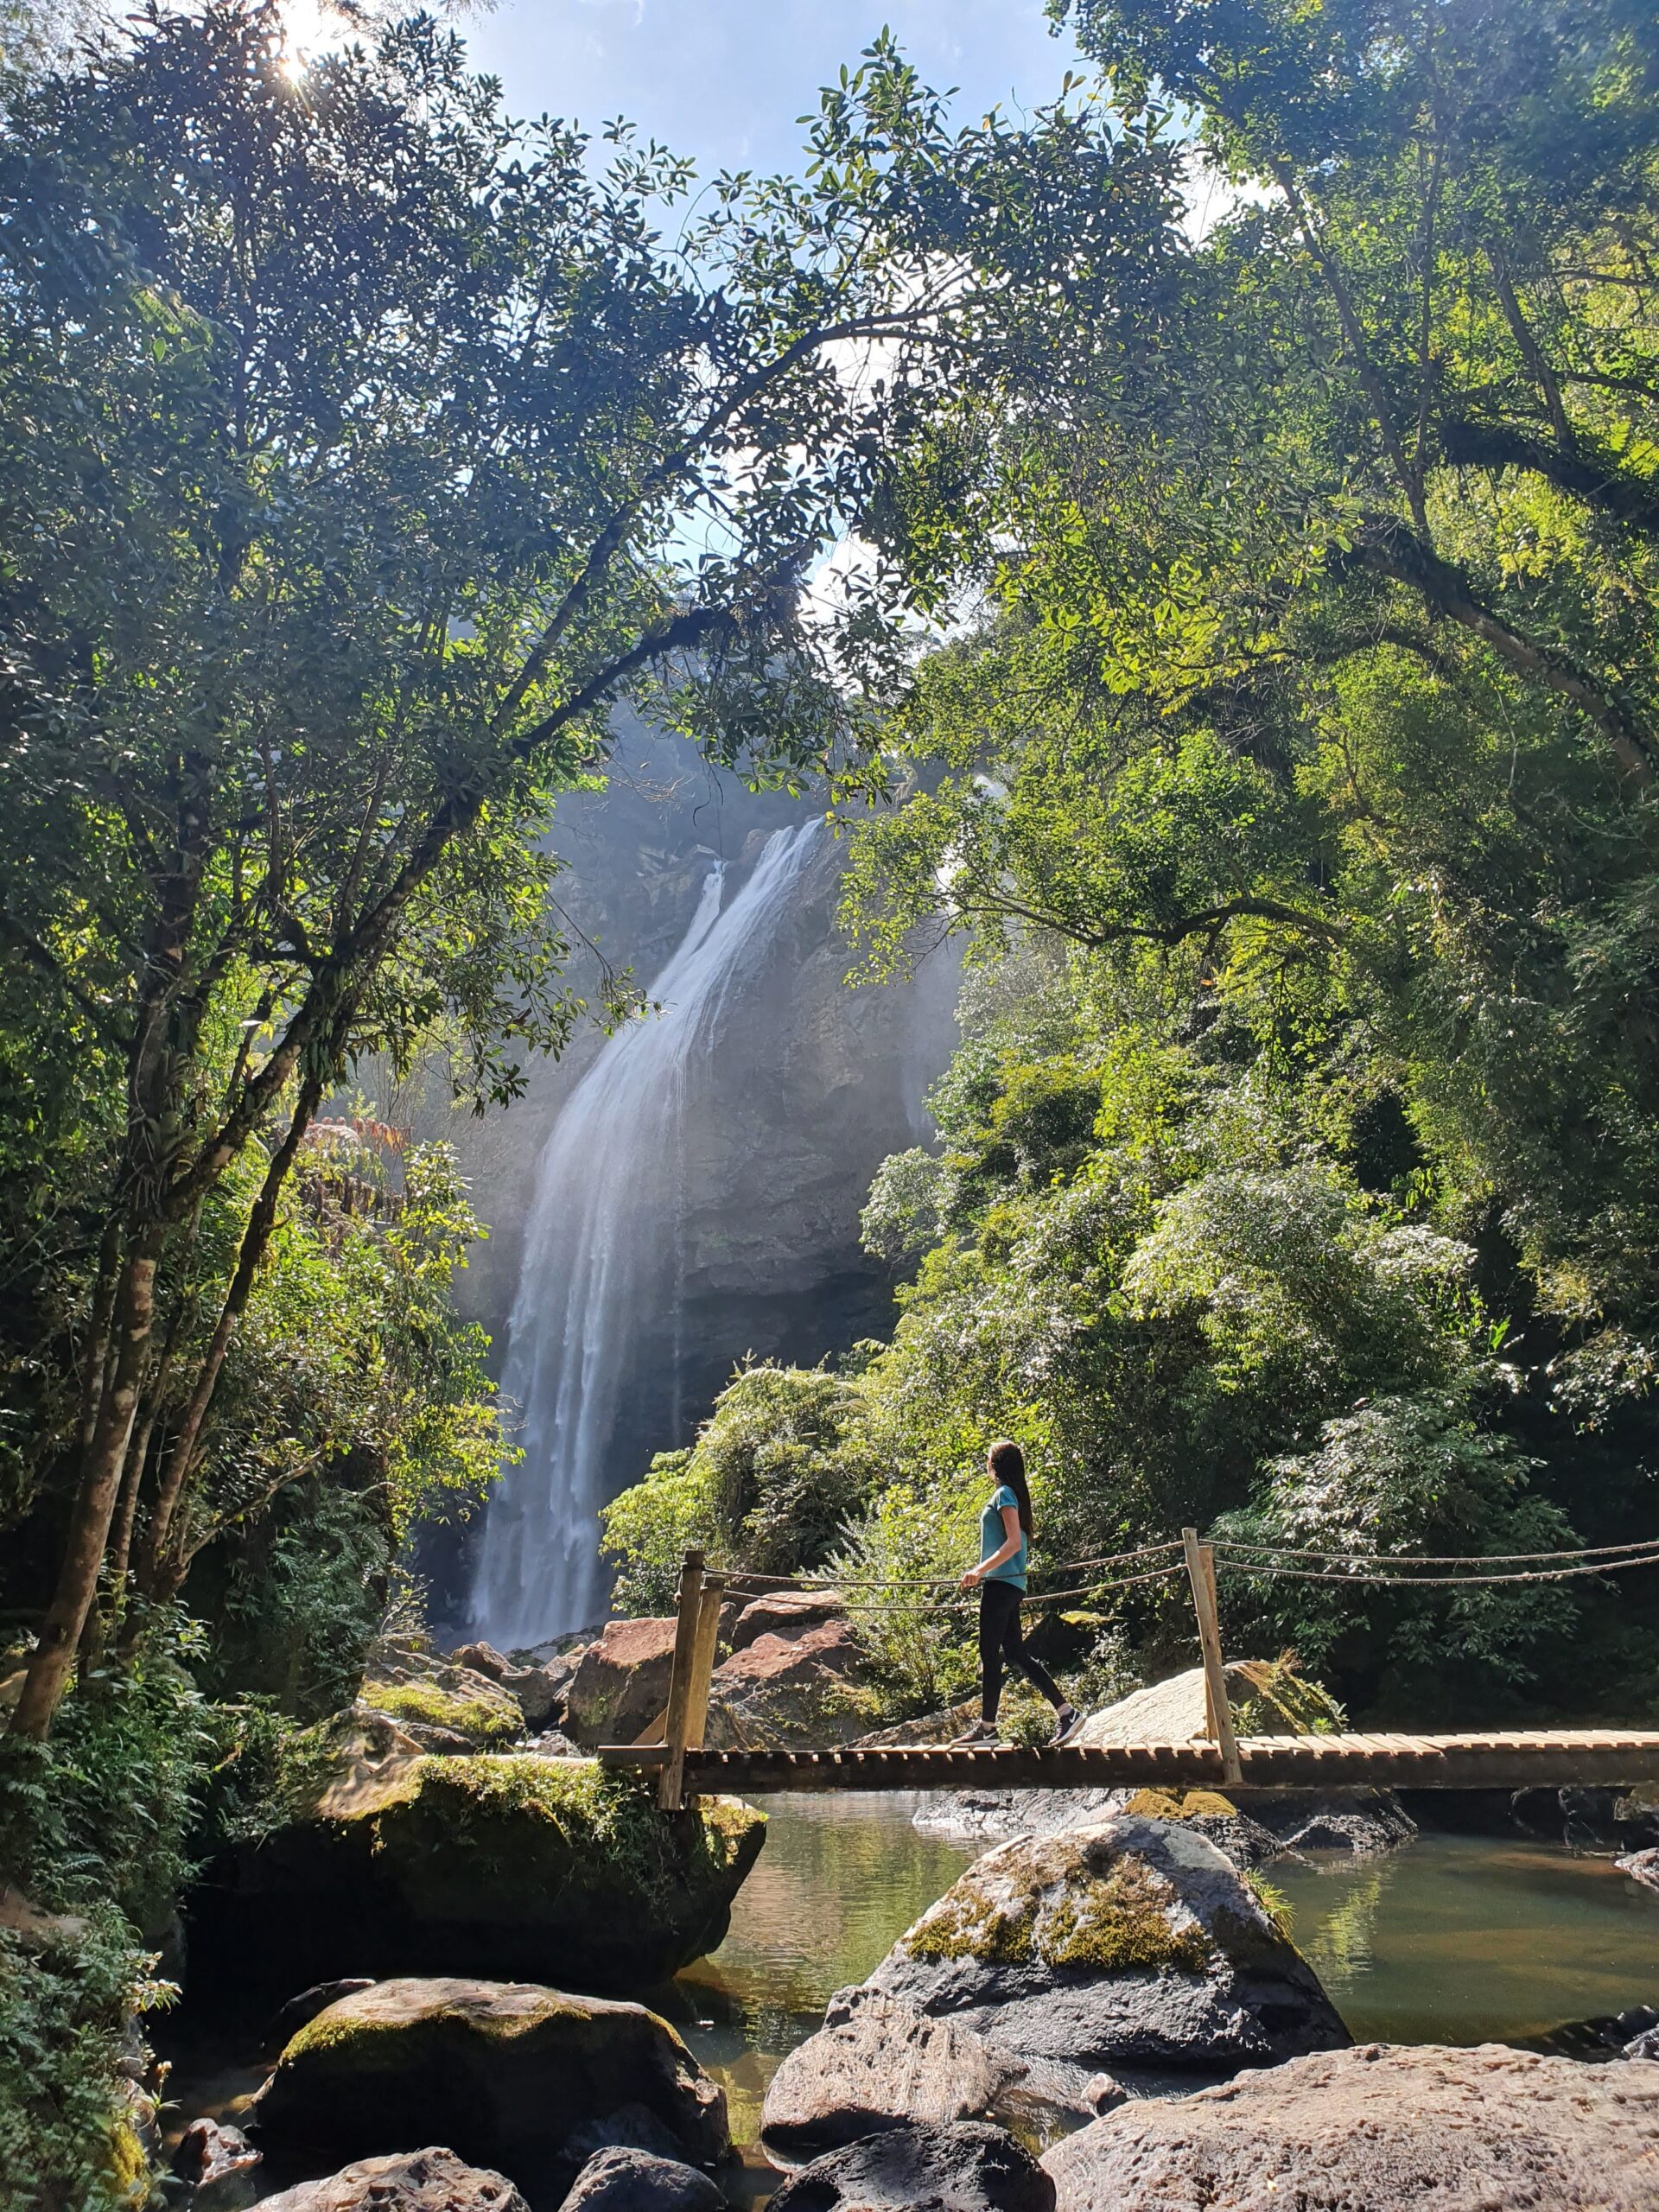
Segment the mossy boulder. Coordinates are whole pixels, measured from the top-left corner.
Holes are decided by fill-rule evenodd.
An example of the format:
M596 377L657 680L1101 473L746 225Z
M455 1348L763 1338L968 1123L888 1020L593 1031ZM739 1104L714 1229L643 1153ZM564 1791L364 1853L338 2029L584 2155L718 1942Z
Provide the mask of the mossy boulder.
M217 1866L194 1903L206 1936L199 1955L235 1958L238 1978L281 1979L281 1994L324 1977L420 1972L543 1975L564 1986L625 1991L663 1981L722 1940L734 1897L762 1847L765 1815L734 1799L704 1798L682 1814L664 1814L639 1780L583 1760L518 1754L458 1757L391 1756L369 1772L359 1763L346 1789L328 1780L307 1811L258 1844L244 1847Z
M764 1842L766 1816L734 1798L704 1798L682 1815L664 1815L639 1782L589 1762L516 1757L428 1761L417 1789L385 1808L375 1821L378 1864L413 1921L454 1955L562 1972L599 1986L617 1987L664 1980L724 1939L732 1901Z
M1096 2074L1195 2073L1218 2078L1302 2053L1344 2048L1351 2039L1316 1978L1241 1872L1189 1822L1122 1815L1040 1838L1018 1838L988 1853L903 1936L872 1978L872 1986L930 2015L945 2015L983 2037L994 2053L1027 2067L1038 2100L1084 2110L1084 2085Z
M595 2149L607 2143L632 2144L702 2165L720 2160L730 2149L723 2093L702 2072L671 2026L641 2005L578 1996L532 1984L458 1979L385 1980L328 2006L289 2041L254 2106L260 2142L291 2158L360 2159L398 2150L423 2136L438 2138L467 2164L497 2168L529 2190L546 2178L567 2184Z

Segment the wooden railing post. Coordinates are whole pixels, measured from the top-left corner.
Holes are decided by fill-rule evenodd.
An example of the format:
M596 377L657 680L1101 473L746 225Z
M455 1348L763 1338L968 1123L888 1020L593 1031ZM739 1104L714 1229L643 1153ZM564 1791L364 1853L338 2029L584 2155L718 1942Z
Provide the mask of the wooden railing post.
M1224 1782L1231 1787L1241 1784L1243 1777L1233 1729L1219 1635L1212 1548L1200 1544L1195 1528L1185 1528L1182 1532L1183 1548L1198 1621L1199 1642L1205 1682L1207 1732L1221 1751Z
M683 1803L683 1765L693 1688L694 1661L700 1618L704 1554L695 1548L685 1554L679 1582L676 1630L664 1733L668 1756L658 1777L658 1806L677 1811Z
M686 1749L702 1749L704 1740L711 1681L718 1641L720 1619L727 1579L723 1573L713 1573L705 1575L702 1586L696 1639L693 1649L690 1691L686 1723Z

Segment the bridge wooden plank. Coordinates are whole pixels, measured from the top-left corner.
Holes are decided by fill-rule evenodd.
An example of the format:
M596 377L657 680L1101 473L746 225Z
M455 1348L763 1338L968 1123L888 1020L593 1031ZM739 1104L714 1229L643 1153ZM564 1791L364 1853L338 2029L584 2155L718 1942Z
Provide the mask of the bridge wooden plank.
M1602 1729L1424 1735L1388 1733L1243 1739L1238 1747L1246 1785L1283 1789L1395 1783L1417 1788L1556 1786L1573 1782L1605 1785L1659 1780L1659 1731ZM710 1751L688 1748L684 1755L686 1783L706 1792L806 1789L924 1789L960 1786L1032 1787L1215 1786L1222 1774L1221 1754L1214 1744L1198 1741L1049 1750L1008 1746L983 1750L951 1746ZM646 1772L661 1769L669 1755L664 1745L604 1746L598 1755L607 1765Z

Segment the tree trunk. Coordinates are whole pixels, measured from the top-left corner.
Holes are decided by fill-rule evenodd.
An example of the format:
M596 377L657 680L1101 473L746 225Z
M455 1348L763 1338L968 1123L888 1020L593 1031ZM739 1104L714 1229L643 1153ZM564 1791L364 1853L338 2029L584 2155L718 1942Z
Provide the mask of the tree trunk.
M235 1270L211 1339L162 1471L153 1510L134 1561L133 1578L137 1590L148 1599L159 1599L169 1586L164 1563L176 1509L198 1455L201 1433L224 1363L274 1228L278 1204L296 1152L320 1103L323 1086L321 1076L306 1075L288 1128L273 1155L243 1235Z
M119 1278L115 1301L116 1360L111 1387L104 1397L91 1444L84 1459L56 1589L44 1618L10 1731L23 1738L44 1741L67 1681L89 1609L93 1602L141 1391L154 1319L154 1285L162 1230L152 1225L132 1249Z

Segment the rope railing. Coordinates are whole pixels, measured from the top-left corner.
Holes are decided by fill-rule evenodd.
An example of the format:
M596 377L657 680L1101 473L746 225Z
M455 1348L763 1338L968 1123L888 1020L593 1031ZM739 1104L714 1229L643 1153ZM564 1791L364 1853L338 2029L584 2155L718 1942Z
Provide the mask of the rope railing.
M1659 1562L1659 1540L1649 1539L1573 1550L1506 1554L1344 1554L1218 1538L1209 1547L1223 1567L1255 1579L1291 1579L1351 1587L1443 1588L1545 1582L1617 1573ZM973 1598L956 1595L959 1575L912 1576L873 1574L866 1576L763 1577L772 1590L819 1591L841 1596L861 1613L924 1618L971 1609ZM1133 1574L1092 1574L1088 1580L1029 1592L1026 1603L1033 1608L1100 1597L1166 1580L1181 1573L1182 1560L1168 1557L1167 1564ZM1064 1562L1051 1571L1063 1576L1182 1553L1182 1542L1173 1540L1117 1554ZM1434 1567L1452 1567L1450 1574L1421 1572ZM1311 1567L1284 1564L1296 1560L1314 1562Z
M1659 1539L1637 1540L1616 1545L1516 1554L1457 1554L1453 1555L1347 1554L1300 1549L1291 1547L1218 1537L1211 1540L1214 1550L1226 1554L1239 1552L1265 1554L1274 1559L1306 1559L1330 1564L1380 1564L1408 1567L1422 1566L1485 1567L1516 1566L1559 1561L1576 1561L1626 1554L1643 1554L1659 1559ZM1644 1563L1639 1557L1632 1564Z
M1425 1588L1497 1587L1604 1575L1659 1563L1659 1538L1548 1553L1465 1555L1343 1554L1224 1538L1205 1543L1190 1526L1180 1537L1116 1554L1064 1562L1052 1571L1057 1575L1087 1575L1086 1580L1027 1595L1032 1609L1101 1598L1185 1576L1192 1600L1205 1690L1205 1733L1218 1751L1226 1786L1237 1786L1243 1777L1219 1637L1217 1565L1255 1580L1289 1579L1339 1587ZM764 1583L766 1593L819 1589L841 1598L855 1618L934 1619L969 1611L976 1600L955 1590L959 1576L843 1575L764 1577L706 1570L702 1551L687 1552L681 1574L668 1707L662 1719L664 1754L657 1783L658 1803L671 1809L683 1804L686 1754L702 1745L722 1604L745 1584ZM1449 1567L1453 1573L1421 1573L1419 1568ZM1092 1571L1135 1567L1130 1574Z

